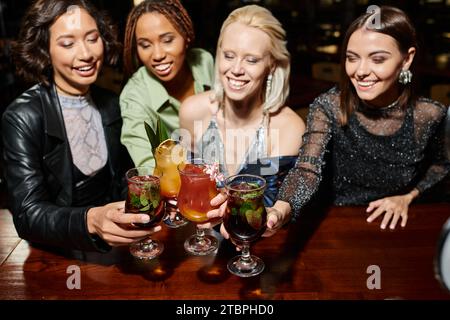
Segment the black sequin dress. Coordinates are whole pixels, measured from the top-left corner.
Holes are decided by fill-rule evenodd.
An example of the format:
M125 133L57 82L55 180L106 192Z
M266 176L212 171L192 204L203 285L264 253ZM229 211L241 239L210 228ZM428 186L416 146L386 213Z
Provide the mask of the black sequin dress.
M338 121L340 113L339 106L339 89L334 88L319 96L310 106L306 130L298 160L285 179L278 195L277 199L290 203L295 219L298 215L300 210L316 192L322 179L325 165L329 168L331 184L324 187L332 192L332 200L335 205L362 205L374 200L393 195L406 193L416 188L422 193L445 177L450 170L450 162L444 151L444 131L446 108L437 102L424 98L419 98L415 104L405 109L397 106L386 109L374 109L362 104L349 118L347 126L341 126ZM325 158L329 159L326 164Z

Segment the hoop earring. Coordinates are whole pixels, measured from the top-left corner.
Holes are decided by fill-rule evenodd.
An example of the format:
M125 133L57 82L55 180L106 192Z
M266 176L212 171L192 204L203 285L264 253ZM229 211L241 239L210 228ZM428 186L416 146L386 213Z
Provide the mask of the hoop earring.
M412 72L409 70L401 70L398 81L402 84L405 85L410 83L412 79Z

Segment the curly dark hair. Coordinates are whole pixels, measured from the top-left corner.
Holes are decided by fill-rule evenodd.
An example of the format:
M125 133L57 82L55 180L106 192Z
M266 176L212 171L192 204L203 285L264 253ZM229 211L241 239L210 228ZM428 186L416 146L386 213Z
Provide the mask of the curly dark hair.
M194 27L191 19L187 11L178 0L147 0L134 7L128 16L125 33L124 48L123 58L125 75L128 78L136 71L141 64L138 60L135 37L135 32L138 19L143 15L147 13L156 12L164 15L185 40L188 47L192 44L195 39Z
M50 28L57 19L68 11L72 7L76 6L87 11L96 22L101 37L104 43L105 53L105 63L110 64L115 64L120 56L121 46L117 39L117 28L111 22L110 18L104 13L99 11L86 0L36 0L30 6L24 16L18 38L12 45L13 59L16 66L17 74L27 82L40 82L49 85L53 77L51 60L49 50Z

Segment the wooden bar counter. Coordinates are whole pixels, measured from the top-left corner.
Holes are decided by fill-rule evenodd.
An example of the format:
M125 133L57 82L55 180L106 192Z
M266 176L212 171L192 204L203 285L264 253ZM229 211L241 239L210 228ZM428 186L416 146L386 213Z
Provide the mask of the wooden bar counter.
M251 252L264 260L266 268L261 275L251 278L240 278L230 274L226 268L226 262L237 253L229 241L222 241L217 254L206 257L193 257L184 252L183 241L194 232L194 226L189 225L180 229L169 229L163 225L163 230L153 236L165 243L165 250L159 258L148 262L137 261L131 257L126 247L113 249L108 254L65 252L37 247L18 237L8 210L0 210L0 300L11 299L151 299L203 300L284 299L290 300L309 299L428 299L450 300L450 295L435 278L433 265L437 241L442 227L450 215L450 204L411 205L407 227L393 230L380 230L378 220L370 224L365 221L364 207L335 207L305 212L297 223L281 230L274 237L261 239L251 247ZM78 268L80 289L75 288L69 289L73 273ZM377 275L379 289L372 286Z

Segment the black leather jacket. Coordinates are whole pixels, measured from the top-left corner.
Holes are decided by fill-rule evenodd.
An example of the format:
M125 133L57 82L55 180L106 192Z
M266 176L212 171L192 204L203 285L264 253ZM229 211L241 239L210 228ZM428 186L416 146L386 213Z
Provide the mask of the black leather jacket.
M86 218L89 207L72 207L73 184L72 179L73 162L69 144L66 135L61 108L53 85L49 87L39 84L26 91L8 106L2 117L2 133L4 148L3 152L5 173L9 196L10 208L13 214L15 226L20 237L33 242L70 249L77 249L85 251L105 251L111 248L98 237L91 237L87 230ZM110 189L111 200L124 200L126 185L124 179L125 170L133 166L127 151L120 141L120 137L122 122L118 99L116 95L102 88L91 87L91 96L101 115L108 151L108 163L112 179L111 183L105 187Z

